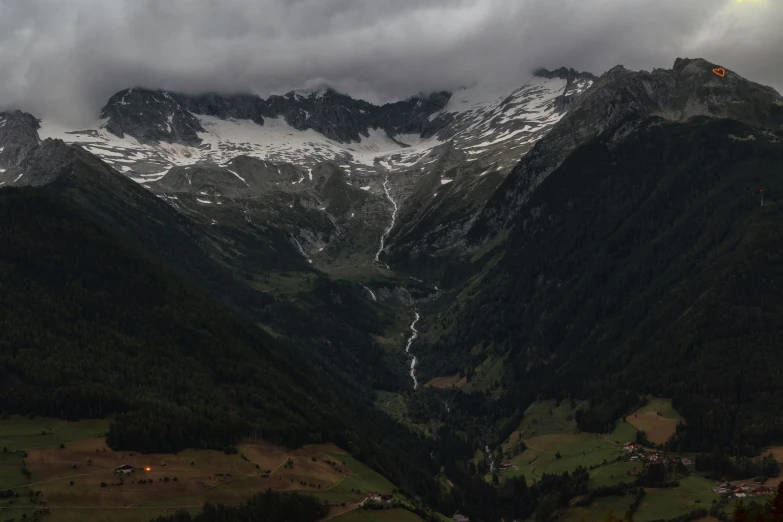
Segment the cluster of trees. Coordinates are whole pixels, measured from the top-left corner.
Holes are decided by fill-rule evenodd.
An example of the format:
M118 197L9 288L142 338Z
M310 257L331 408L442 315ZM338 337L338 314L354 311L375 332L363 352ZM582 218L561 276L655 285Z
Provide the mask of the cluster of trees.
M780 473L777 461L774 455L770 453L759 458L749 458L741 456L731 457L719 452L709 454L700 454L696 456L694 462L696 469L715 479L744 479L752 477L777 477Z
M579 467L571 473L567 472L559 475L545 474L535 483L528 485L524 477L509 477L497 485L492 485L486 482L483 474L463 462L457 462L447 469L447 475L454 486L447 492L441 492L434 507L441 513L451 513L459 511L471 519L484 520L503 520L526 519L532 516L538 521L547 521L555 511L567 507L571 498L588 493L588 472L583 468Z
M264 493L258 494L246 502L237 506L206 503L200 514L192 515L185 510L180 510L169 516L162 516L155 518L150 522L312 522L325 516L329 510L329 506L310 496L295 494L284 494L275 492L270 489Z

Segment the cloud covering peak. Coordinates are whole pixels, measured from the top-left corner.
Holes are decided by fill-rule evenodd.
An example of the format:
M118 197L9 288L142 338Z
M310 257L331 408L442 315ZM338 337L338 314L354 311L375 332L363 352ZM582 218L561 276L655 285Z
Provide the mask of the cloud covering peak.
M135 85L194 93L205 91L279 93L295 88L323 85L379 103L418 92L452 88L495 79L524 81L534 68L566 66L599 74L619 63L631 69L670 68L676 57L703 57L780 90L783 85L783 5L773 0L535 0L221 0L0 0L0 108L20 108L40 116L75 122L94 118L111 93Z

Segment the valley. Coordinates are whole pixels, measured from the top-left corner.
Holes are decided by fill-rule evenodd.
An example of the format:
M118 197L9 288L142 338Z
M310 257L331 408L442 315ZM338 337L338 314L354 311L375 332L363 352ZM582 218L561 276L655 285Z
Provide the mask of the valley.
M783 97L729 70L718 80L706 59L676 59L672 68L641 72L614 67L599 77L571 69L537 70L513 83L486 83L377 105L327 88L273 95L190 93L129 86L110 97L94 122L81 130L18 111L0 112L0 393L0 441L4 447L0 490L20 491L1 512L55 520L137 520L200 512L206 502L238 508L265 491L299 493L330 504L325 520L443 520L459 512L475 522L600 520L609 512L641 522L728 519L742 498L759 506L767 498L740 483L777 485L780 469L768 452L783 443L783 421L768 412L782 405L778 372L783 325L777 290L783 283L779 247L783 157ZM370 492L394 492L399 503L387 510L363 504ZM135 469L120 479L114 470L125 463Z

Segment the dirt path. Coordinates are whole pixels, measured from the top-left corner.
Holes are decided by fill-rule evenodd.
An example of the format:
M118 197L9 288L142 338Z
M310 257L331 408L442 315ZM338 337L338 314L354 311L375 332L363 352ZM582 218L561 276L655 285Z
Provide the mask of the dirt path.
M346 510L321 520L320 522L325 522L329 520L333 519L351 511L361 508L367 500L366 498L363 500L358 504L352 508Z

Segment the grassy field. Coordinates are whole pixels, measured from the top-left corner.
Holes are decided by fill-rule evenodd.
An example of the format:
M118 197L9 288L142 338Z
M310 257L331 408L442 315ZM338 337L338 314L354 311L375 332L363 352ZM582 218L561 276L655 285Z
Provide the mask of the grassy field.
M12 416L8 419L0 422L0 448L6 448L10 451L17 450L26 450L57 445L92 437L104 436L109 429L109 420L84 420L76 422L39 418L30 419L22 416Z
M573 413L581 405L563 401L557 406L554 401L538 401L527 409L519 426L502 446L507 452L519 438L525 441L528 449L511 459L512 468L501 472L501 476L524 476L529 481L540 479L544 473L560 473L573 470L578 466L597 466L590 470L589 489L633 481L642 469L641 463L615 459L624 455L621 445L635 439L637 428L644 428L651 440L669 437L680 418L668 399L651 399L649 403L624 419L618 421L613 432L609 434L578 433ZM680 486L675 488L646 488L647 494L634 518L638 522L673 518L699 508L709 509L716 496L711 490L714 484L701 476L693 474L680 480ZM633 501L633 495L601 498L586 507L568 509L563 513L562 521L569 522L601 520L610 510L616 516L622 516ZM783 447L765 450L783 455Z
M624 482L629 483L634 481L641 470L641 465L637 462L620 461L604 466L599 467L589 472L590 479L589 482L589 488L591 489L603 486L615 485Z
M610 512L617 517L622 517L630 506L634 499L633 495L628 494L623 496L615 496L600 498L595 500L588 506L568 509L563 515L561 519L562 522L579 522L582 520L592 522L596 522L602 520L605 515ZM635 521L639 519L634 518Z
M22 498L9 505L2 503L0 521L7 512L12 517L31 516L35 507L29 504L28 489L41 492L52 512L47 520L62 522L89 520L104 521L146 520L162 514L170 514L177 509L200 510L204 502L239 503L264 490L296 491L317 496L332 503L356 504L365 498L368 490L390 491L395 488L390 482L332 444L311 445L294 450L259 444L240 444L237 454L228 455L221 451L205 450L188 450L175 454L143 454L126 451L113 451L106 446L104 438L95 436L106 431L107 421L85 421L74 423L44 419L14 418L0 422L0 438L10 451L0 454L0 488L17 490ZM113 470L123 464L130 464L137 469L121 479ZM22 473L23 460L31 475L29 481ZM22 452L11 449L26 448L27 458Z
M500 379L503 373L505 358L493 355L489 355L476 369L475 373L471 378L462 388L466 392L484 391L494 387L494 383Z
M344 462L349 472L339 483L330 489L313 492L313 496L333 504L338 504L344 502L348 504L355 504L361 502L367 495L367 491L390 492L394 489L394 485L385 478L348 454L343 452L336 452L331 454L331 458L341 464Z
M700 476L693 474L680 480L680 486L676 488L646 489L646 494L635 517L638 522L644 522L659 519L668 519L701 508L709 509L713 500L719 497L710 490L715 484Z
M651 398L648 404L627 416L626 420L640 430L644 430L649 440L655 443L665 443L675 432L677 424L683 420L672 406L669 399Z
M356 509L339 516L339 522L421 522L424 520L411 512L402 508L397 508L386 510L374 510Z
M517 476L524 475L528 481L540 479L544 473L560 473L573 470L579 466L587 467L612 462L622 454L621 449L604 436L593 434L550 434L530 438L525 440L527 447L525 451L511 459L512 467L502 472L502 476ZM559 452L560 458L556 457Z
M453 376L446 376L436 377L427 382L425 386L438 388L445 389L449 389L453 387L461 387L465 385L466 381L465 377L460 378L458 374Z
M0 489L7 489L24 485L28 482L22 472L23 462L23 453L19 452L11 452L7 453L0 453Z
M509 437L503 445L504 451L520 438L526 439L536 436L554 434L572 434L576 432L576 423L573 419L574 410L568 401L562 401L560 405L556 407L554 399L532 403L527 409L519 426Z

